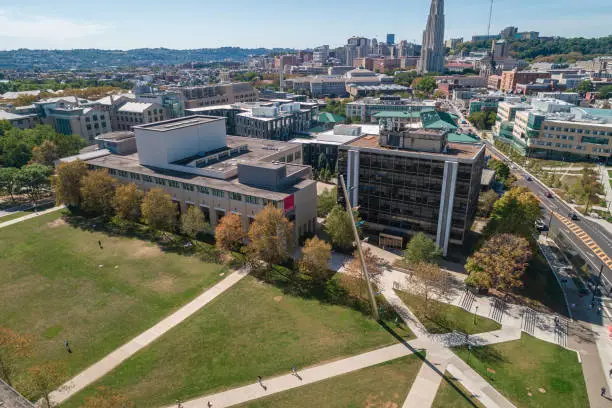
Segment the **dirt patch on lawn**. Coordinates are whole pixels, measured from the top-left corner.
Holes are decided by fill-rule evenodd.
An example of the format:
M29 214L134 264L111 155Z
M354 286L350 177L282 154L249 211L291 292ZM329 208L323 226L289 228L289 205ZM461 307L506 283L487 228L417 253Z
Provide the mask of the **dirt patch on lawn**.
M159 247L155 246L147 245L145 243L138 241L134 241L133 243L126 245L126 250L130 257L138 259L149 258L158 256L162 254L162 252Z
M59 218L49 223L46 225L50 228L57 228L63 226L67 224L65 220L63 218Z
M278 302L282 302L281 301L283 298L283 296L276 296L275 298L274 296L274 301Z
M174 289L174 285L175 281L171 276L167 275L162 275L157 278L151 281L147 286L156 292L161 293L171 293Z
M398 408L398 404L392 401L380 401L378 396L373 395L369 395L366 400L365 403L365 407L368 408L378 407L385 408Z

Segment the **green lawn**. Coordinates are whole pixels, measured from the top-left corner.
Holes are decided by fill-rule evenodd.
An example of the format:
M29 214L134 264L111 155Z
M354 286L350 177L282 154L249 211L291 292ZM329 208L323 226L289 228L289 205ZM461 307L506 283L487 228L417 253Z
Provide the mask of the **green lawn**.
M378 323L358 312L346 307L326 304L314 299L306 299L285 294L278 288L249 276L187 320L146 348L135 355L105 377L65 403L63 407L75 407L99 385L108 386L126 396L140 407L158 406L172 403L178 399L184 400L253 382L259 374L264 377L290 372L292 366L300 368L354 355L398 342L395 338ZM398 335L407 336L411 333L395 328Z
M1 223L15 219L26 215L31 214L31 212L23 211L18 211L7 214L9 215L0 216L0 223Z
M476 317L476 324L474 324L474 314L466 311L456 306L443 303L431 300L438 310L437 316L433 317L426 316L419 306L423 302L421 298L407 292L395 290L400 298L410 309L430 333L447 333L455 330L464 333L473 334L491 331L500 329L501 325L490 319L479 316Z
M576 353L553 344L539 340L524 333L520 340L473 348L470 357L466 347L460 347L455 349L456 354L464 360L494 387L518 407L547 407L554 408L587 407L589 404L581 366L578 361Z
M222 278L219 274L228 270L217 264L202 263L197 258L162 252L157 245L136 239L110 236L101 232L92 232L70 226L62 218L63 212L59 211L0 229L0 325L34 337L33 356L22 360L20 369L47 361L55 362L61 365L65 374L58 382L69 378L148 328ZM68 354L63 346L67 338L74 353ZM98 239L103 243L103 250L98 247Z
M434 401L432 404L431 408L445 408L449 407L458 408L481 408L485 407L476 398L472 397L471 393L467 390L447 372L445 372L445 376L440 384Z
M310 408L314 407L341 408L359 407L380 408L401 407L418 373L422 362L419 357L412 355L360 370L313 384L276 394L275 395L235 406L237 408Z

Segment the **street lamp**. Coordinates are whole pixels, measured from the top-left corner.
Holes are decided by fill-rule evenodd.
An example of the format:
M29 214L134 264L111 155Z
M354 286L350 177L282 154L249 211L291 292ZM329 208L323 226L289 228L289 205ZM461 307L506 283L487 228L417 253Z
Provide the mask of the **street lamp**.
M554 213L555 212L559 209L557 208L559 207L553 206L550 211L550 216L548 222L546 233L546 235L544 236L548 237L552 220Z
M601 280L604 266L603 262L602 262L599 273L598 278L595 289L594 288L593 294L592 301L594 301L596 294L597 291L600 285Z
M477 325L477 317L478 305L475 306L475 307L473 323L475 324L473 325Z

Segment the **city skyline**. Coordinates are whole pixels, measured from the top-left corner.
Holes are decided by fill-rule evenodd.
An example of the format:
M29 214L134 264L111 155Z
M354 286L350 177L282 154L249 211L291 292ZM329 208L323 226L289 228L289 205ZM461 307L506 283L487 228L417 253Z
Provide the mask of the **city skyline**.
M86 4L75 8L74 3L64 0L56 1L51 9L38 0L30 0L11 6L0 6L0 50L22 48L45 49L96 48L107 49L164 48L185 49L233 46L248 48L310 48L323 44L339 46L354 34L383 41L387 33L396 33L396 39L420 43L430 4L430 0L418 0L410 4L397 0L390 0L385 7L367 8L366 1L326 3L318 0L309 3L289 2L282 9L270 1L265 0L257 4L257 10L253 10L252 3L241 0L234 2L231 10L212 2L183 1L180 7L157 8L141 1L123 3L113 0L105 3L103 8ZM543 36L584 37L597 37L609 35L607 21L612 20L612 5L602 5L591 0L581 3L580 9L572 10L573 3L565 0L552 4L537 4L523 0L519 0L510 4L494 3L491 33L496 33L508 25L518 26L520 31L539 31ZM468 39L477 34L486 34L489 0L479 0L466 4L447 1L445 38L460 37ZM316 27L327 26L327 30L311 29L311 22L316 22ZM360 29L355 29L355 21L364 21ZM351 8L351 13L345 14L347 7Z

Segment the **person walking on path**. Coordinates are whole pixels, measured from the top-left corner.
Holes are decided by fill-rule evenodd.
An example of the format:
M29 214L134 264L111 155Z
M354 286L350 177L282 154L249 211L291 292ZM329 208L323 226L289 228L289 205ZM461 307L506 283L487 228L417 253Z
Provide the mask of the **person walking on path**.
M212 408L212 404L209 400L207 403L208 408Z
M606 389L607 388L603 387L601 389L601 396L604 397L605 397L606 393Z
M68 353L72 353L71 349L69 345L69 341L67 340L65 340L65 346L66 350Z
M612 377L612 367L609 372L609 377Z
M100 240L98 240L98 242L100 249L103 249L103 247Z
M262 379L262 377L260 376L256 377L258 378L258 382L261 387L265 390L267 390L267 387L263 384Z

